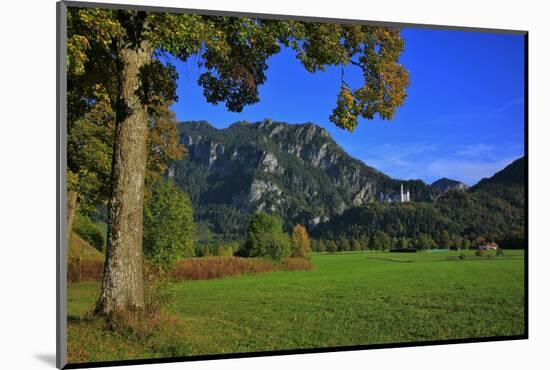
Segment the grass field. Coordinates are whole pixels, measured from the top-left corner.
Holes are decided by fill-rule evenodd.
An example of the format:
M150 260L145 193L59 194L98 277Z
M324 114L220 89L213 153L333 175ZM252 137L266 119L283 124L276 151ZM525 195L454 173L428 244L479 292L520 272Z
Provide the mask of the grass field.
M213 280L185 281L175 285L175 304L168 310L174 321L165 325L169 330L141 336L107 330L101 325L83 318L92 307L99 293L99 283L70 284L68 291L68 355L70 363L111 360L309 348L416 341L519 335L524 333L524 251L505 251L505 256L496 257L493 251L477 258L469 251L465 260L457 260L458 252L443 252L397 253L367 252L362 253L320 254L312 256L315 271L282 271Z

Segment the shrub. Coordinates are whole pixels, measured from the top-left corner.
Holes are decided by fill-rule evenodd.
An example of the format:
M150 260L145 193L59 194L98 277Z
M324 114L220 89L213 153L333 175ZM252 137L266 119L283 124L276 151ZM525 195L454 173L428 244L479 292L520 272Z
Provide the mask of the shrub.
M326 247L324 242L321 238L318 243L318 252L324 252L326 251Z
M400 239L399 237L398 247L402 249L405 249L409 247L409 242L407 238L405 237L401 237Z
M478 248L475 253L476 256L481 257L483 254L483 249Z
M353 238L351 244L351 246L352 250L357 251L361 251L361 245L359 241L357 239Z
M329 240L327 244L327 252L330 252L328 253L333 254L337 249L336 242L335 244L334 240Z
M187 194L175 187L171 181L159 180L153 184L150 198L144 208L144 224L143 247L145 257L154 264L166 270L170 269L181 258L194 256L194 249L195 227L191 202Z
M382 231L379 231L374 238L374 245L375 249L382 250L389 250L391 246L391 239L389 235Z
M309 259L300 257L295 257L291 258L286 258L280 268L283 270L289 271L304 270L313 270L314 266Z
M223 245L219 244L216 248L216 256L223 256L228 257L233 256L234 250L232 245L230 244Z
M440 234L439 236L438 243L438 247L443 249L447 249L451 246L452 242L449 234L447 230L443 230Z
M292 257L309 257L311 253L311 245L306 228L301 225L295 225L293 229L292 236Z
M344 236L340 237L338 245L338 250L341 251L349 251L351 247L350 246L349 240L345 237Z
M280 260L291 255L291 242L289 236L283 231L282 222L278 217L273 216L260 212L253 215L248 225L247 232L247 239L243 246L242 253L245 257L267 257L276 260Z
M430 236L426 234L420 234L417 241L416 246L418 249L423 250L434 248L436 244Z
M77 213L73 227L73 231L75 232L83 239L99 251L103 251L105 246L105 239L102 231L100 227L91 221L91 220L88 216L82 215Z

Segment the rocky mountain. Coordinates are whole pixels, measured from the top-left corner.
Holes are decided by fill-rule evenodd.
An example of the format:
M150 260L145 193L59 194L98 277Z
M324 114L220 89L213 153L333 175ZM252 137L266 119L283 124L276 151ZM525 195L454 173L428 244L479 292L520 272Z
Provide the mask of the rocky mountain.
M446 178L442 178L429 185L433 188L443 193L448 191L450 190L465 191L469 189L469 186L461 182L454 180Z
M225 129L217 129L205 121L182 122L179 126L181 141L188 147L188 155L170 166L169 175L182 189L189 193L198 219L207 223L214 232L232 238L242 234L248 218L254 211L265 211L278 214L288 223L300 223L315 225L325 221L349 208L380 200L386 201L399 192L402 184L411 193L411 201L432 201L439 191L418 180L401 181L393 179L347 154L331 137L325 129L310 123L293 125L265 120L256 123L238 122Z

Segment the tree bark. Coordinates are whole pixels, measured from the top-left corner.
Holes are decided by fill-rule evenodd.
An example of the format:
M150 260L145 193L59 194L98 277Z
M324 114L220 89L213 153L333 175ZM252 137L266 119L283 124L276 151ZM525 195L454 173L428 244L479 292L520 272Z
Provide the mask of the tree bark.
M76 210L77 202L77 192L73 191L69 191L67 194L67 236L66 234L67 239L67 243L70 243L70 238L72 230L73 223Z
M142 250L144 183L146 171L148 116L146 107L141 102L137 92L140 86L139 69L151 61L152 51L146 40L135 44L128 44L118 49L119 65L119 100L117 105L115 142L114 146L112 176L112 191L109 208L109 234L107 239L106 256L101 292L96 308L96 313L108 315L114 312L120 312L143 308L144 304L143 289L143 257Z

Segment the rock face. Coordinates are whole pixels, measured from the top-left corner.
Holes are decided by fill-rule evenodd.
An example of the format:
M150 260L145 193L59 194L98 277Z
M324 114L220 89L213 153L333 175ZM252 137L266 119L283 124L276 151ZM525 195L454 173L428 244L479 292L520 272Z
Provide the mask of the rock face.
M466 191L469 189L469 186L461 182L454 180L446 178L442 178L429 185L433 188L443 193L449 191L449 190Z
M431 201L437 192L421 181L401 181L392 179L379 171L350 156L334 141L326 130L313 124L294 125L267 120L255 123L238 122L225 129L217 129L206 122L184 122L179 125L181 140L188 148L188 156L170 165L170 177L184 190L189 193L199 219L209 222L216 229L224 229L219 220L220 214L249 215L258 210L279 214L286 222L301 223L312 225L325 221L349 208L378 200L381 193L391 193L399 191L401 184L410 189L412 201ZM217 216L211 216L215 207Z

